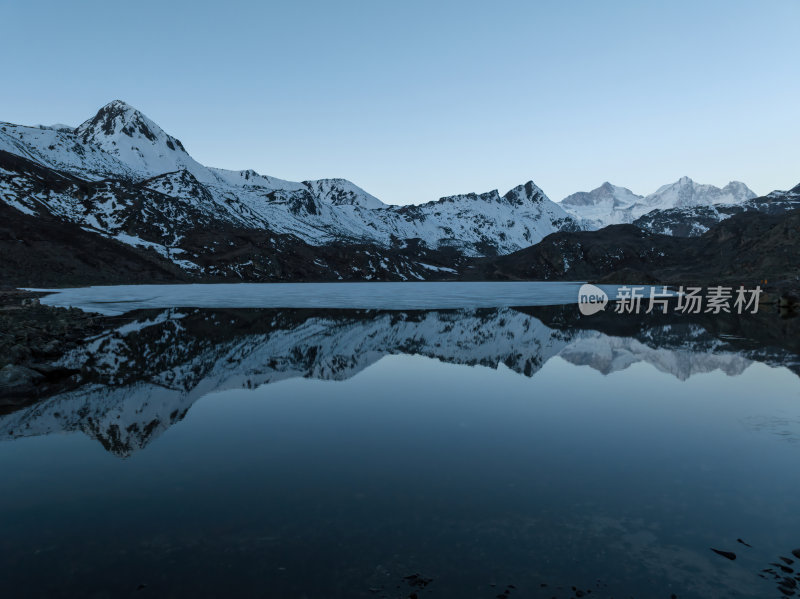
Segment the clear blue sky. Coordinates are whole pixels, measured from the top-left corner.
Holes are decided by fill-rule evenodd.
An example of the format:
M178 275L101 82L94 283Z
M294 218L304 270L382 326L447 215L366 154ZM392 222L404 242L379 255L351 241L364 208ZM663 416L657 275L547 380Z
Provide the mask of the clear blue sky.
M235 169L253 168L262 173L295 180L337 176L348 178L389 203L416 203L455 193L509 188L532 178L553 200L610 181L644 194L683 175L718 186L738 178L760 193L800 183L800 0L706 0L661 2L577 0L509 2L366 1L362 2L148 2L43 2L0 0L2 74L0 78L0 120L27 124L80 123L110 100L120 98L135 106L181 140L192 155L203 164Z

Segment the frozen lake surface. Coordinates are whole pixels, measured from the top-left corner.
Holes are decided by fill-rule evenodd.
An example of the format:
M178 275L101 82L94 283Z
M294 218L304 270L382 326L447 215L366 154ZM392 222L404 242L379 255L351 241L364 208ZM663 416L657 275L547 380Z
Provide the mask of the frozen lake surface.
M144 285L100 286L55 290L54 294L41 299L44 304L63 307L74 307L107 315L116 315L139 309L158 309L176 307L219 308L335 308L401 310L424 309L496 308L516 306L562 305L576 303L580 282L393 282L369 283L297 283L231 284ZM616 295L617 285L601 286L610 297Z

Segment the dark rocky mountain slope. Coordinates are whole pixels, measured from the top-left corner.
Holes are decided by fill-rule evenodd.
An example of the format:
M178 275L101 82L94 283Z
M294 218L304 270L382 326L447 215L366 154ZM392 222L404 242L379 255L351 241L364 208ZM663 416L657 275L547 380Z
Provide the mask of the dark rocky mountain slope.
M785 214L771 215L759 212L743 212L719 223L700 237L680 238L647 232L633 225L614 225L600 230L572 233L564 232L552 234L532 247L504 256L473 260L461 270L462 278L477 280L599 280L609 282L639 283L656 282L673 284L704 283L710 284L723 283L754 285L765 280L770 284L791 288L800 287L800 209Z

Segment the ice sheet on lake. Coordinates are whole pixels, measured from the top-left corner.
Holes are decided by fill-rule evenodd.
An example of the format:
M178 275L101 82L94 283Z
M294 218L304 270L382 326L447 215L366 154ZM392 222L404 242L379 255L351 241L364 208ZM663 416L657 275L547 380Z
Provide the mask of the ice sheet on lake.
M474 308L496 308L518 306L561 305L576 303L580 282L387 282L383 283L299 283L144 285L100 286L55 290L53 294L41 299L44 304L65 307L77 307L85 311L117 316L137 309L161 309L175 307L218 308L334 308L400 310ZM616 296L617 285L600 286L611 297Z

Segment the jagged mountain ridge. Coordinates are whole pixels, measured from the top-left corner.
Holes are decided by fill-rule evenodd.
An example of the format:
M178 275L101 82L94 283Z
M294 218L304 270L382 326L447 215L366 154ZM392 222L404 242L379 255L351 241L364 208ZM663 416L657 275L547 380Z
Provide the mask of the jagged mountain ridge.
M742 183L732 182L722 188L699 184L685 177L644 197L609 182L590 192L578 192L555 204L531 181L502 195L497 191L453 195L422 204L389 206L344 178L294 182L263 175L251 170L234 171L203 166L190 156L181 142L133 107L115 100L76 128L61 125L29 127L0 122L0 201L29 217L68 223L113 241L143 251L145 263L130 279L144 281L153 261L159 274L175 266L181 271L176 280L383 280L423 280L447 278L469 259L507 255L539 243L546 235L597 229L610 223L632 223L643 230L675 236L697 236L722 220L746 210L780 214L800 205L800 193L758 198ZM50 262L36 264L15 245L0 241L19 256L17 273L0 273L0 283L49 285L19 273L47 271ZM76 275L58 282L94 283L97 270L75 267ZM103 248L112 254L114 245Z
M700 184L685 176L673 183L664 185L647 196L637 195L626 188L613 185L607 182L590 192L579 192L566 197L560 203L565 210L579 222L585 230L596 230L609 225L638 223L637 219L650 215L655 216L666 211L671 211L689 216L694 209L703 214L709 213L717 213L717 206L721 209L744 205L757 196L743 183L734 180L721 188L706 184Z
M181 267L192 271L191 259L173 257L186 252L179 229L202 229L208 224L206 219L194 226L197 214L225 225L295 236L311 246L338 243L366 243L383 248L404 247L413 239L432 249L452 248L467 256L502 254L531 245L553 231L577 228L573 220L530 181L501 196L498 192L452 196L418 205L389 206L345 179L292 182L258 174L253 170L233 171L205 167L192 158L181 143L140 112L119 100L100 108L97 114L74 129L63 127L28 127L0 122L0 149L53 171L53 178L72 177L74 185L52 190L33 198L27 192L33 185L28 172L0 164L0 200L29 214L43 210L93 231L133 245L154 248ZM132 186L142 198L142 210L158 213L164 201L154 199L151 190L170 198L173 209L159 226L173 230L160 236L155 230L139 230L128 220L124 237L119 236L118 227L107 226L108 220L118 224L117 204L127 205L120 189ZM102 203L89 198L80 189L100 181L109 182Z
M744 212L758 212L770 215L781 215L800 208L800 184L787 192L776 190L765 196L753 198L737 203L667 209L651 211L633 221L634 225L649 232L684 237L694 237L702 235L715 225L726 219Z
M593 230L612 224L630 223L632 219L632 206L644 199L643 196L636 195L631 190L605 182L600 187L588 192L578 192L570 195L561 200L562 207L571 215L577 219L583 229Z
M649 232L633 225L613 225L596 231L564 232L553 234L534 246L503 256L471 260L462 271L464 277L473 280L556 280L632 283L640 284L649 282L676 285L702 284L707 285L745 285L751 288L769 281L776 288L772 290L795 296L800 274L797 259L797 249L800 238L800 208L784 212L744 211L721 221L699 236L685 238ZM780 192L774 195L768 202L793 204L794 191L783 197Z
M385 249L372 244L348 244L313 246L294 236L227 224L213 218L213 212L202 212L202 201L188 207L194 213L193 222L205 227L185 226L191 221L168 218L172 209L187 215L187 208L173 197L153 191L143 192L137 184L121 181L114 182L115 196L107 197L108 180L86 182L67 175L62 175L23 158L0 151L0 166L12 164L15 171L25 171L28 177L15 179L11 182L24 191L25 203L15 207L0 202L0 253L3 257L0 285L43 287L138 283L247 280L270 281L309 281L420 280L441 277L454 272L464 257L454 251L433 250L413 241L401 248ZM92 223L100 221L106 233L100 236L90 224L79 225L60 219L47 211L44 201L66 188L76 193L75 197L60 205L66 211L72 211L79 223L88 215ZM160 184L166 187L186 184L186 177L159 177ZM150 237L168 244L172 239L180 239L180 247L145 241L142 237ZM108 215L96 206L113 206ZM150 197L152 204L143 204L143 197Z

